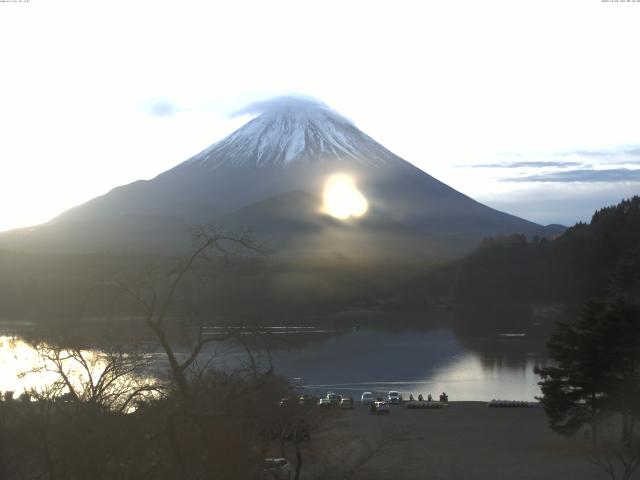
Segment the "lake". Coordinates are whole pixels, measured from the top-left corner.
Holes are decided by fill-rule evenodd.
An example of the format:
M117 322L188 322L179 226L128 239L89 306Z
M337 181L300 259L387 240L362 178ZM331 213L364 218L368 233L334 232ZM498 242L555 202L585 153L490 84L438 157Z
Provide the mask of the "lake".
M533 372L534 366L546 365L548 361L543 343L522 338L471 339L461 340L449 329L404 331L361 330L328 338L321 342L281 352L274 357L275 370L289 377L301 377L304 389L317 394L331 389L337 393L358 396L364 391L385 392L396 389L406 395L431 394L435 397L445 391L451 400L487 400L496 399L532 400L540 394L537 377Z
M543 342L517 337L479 338L459 339L451 329L441 328L428 330L406 330L358 329L336 333L318 332L301 335L283 333L281 337L286 339L285 345L272 353L272 360L276 373L289 378L299 378L302 392L317 394L330 390L342 394L357 397L364 391L383 392L396 389L406 395L431 394L435 397L445 391L451 400L480 400L503 399L532 401L540 393L533 367L549 364ZM18 336L0 336L0 391L14 391L17 395L30 386L48 382L52 377L46 373L31 373L21 378L18 374L32 369L37 363L35 352ZM203 359L216 352L216 365L225 368L233 368L246 360L246 353L236 345L214 345L203 352ZM163 355L156 351L159 365L163 363Z

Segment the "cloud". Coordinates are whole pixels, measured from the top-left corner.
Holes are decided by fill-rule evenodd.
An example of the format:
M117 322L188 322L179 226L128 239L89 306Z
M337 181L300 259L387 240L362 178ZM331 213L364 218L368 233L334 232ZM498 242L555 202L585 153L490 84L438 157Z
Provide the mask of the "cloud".
M565 152L564 155L574 155L591 158L597 158L608 157L613 156L619 154L619 152L612 150L604 150L600 151L594 150L574 150L576 151Z
M618 158L622 156L629 157L640 157L640 145L630 145L616 148L596 150L578 150L566 152L563 155L575 155L590 158L601 158L605 157L614 158Z
M579 149L557 153L549 154L548 157L553 158L574 157L570 160L550 160L538 161L534 160L518 161L512 161L488 163L483 163L472 165L461 165L458 167L469 168L479 168L502 169L525 168L531 169L552 167L559 168L584 167L586 169L592 169L598 166L629 165L640 164L640 145L630 145L605 149L591 150ZM582 157L582 159L575 157Z
M626 160L628 161L611 162L606 165L640 165L640 160Z
M613 182L636 181L638 173L631 169L622 167L632 167L640 164L640 145L629 145L604 149L579 149L547 154L548 160L529 160L507 161L488 163L480 163L473 165L459 165L458 168L481 168L498 170L520 168L529 170L525 175L517 177L502 178L501 181L529 182ZM559 171L535 173L535 169L547 169L545 168L559 169Z
M329 115L335 120L352 125L353 122L330 108L324 103L312 97L301 95L287 95L272 98L251 103L231 114L231 118L244 115L279 114L284 111L311 112L320 110Z
M150 100L141 105L142 110L152 116L157 117L169 117L174 115L180 111L180 108L171 102L167 100L163 99L153 99L155 100Z
M569 183L576 182L606 182L610 183L631 182L640 182L640 169L635 169L620 168L616 169L601 169L603 170L590 169L570 170L526 175L518 177L513 177L501 179L501 181L510 182L542 182L546 183L553 182Z
M534 168L557 167L573 167L583 165L579 162L567 161L521 161L517 162L501 162L485 164L468 165L463 167L480 168Z

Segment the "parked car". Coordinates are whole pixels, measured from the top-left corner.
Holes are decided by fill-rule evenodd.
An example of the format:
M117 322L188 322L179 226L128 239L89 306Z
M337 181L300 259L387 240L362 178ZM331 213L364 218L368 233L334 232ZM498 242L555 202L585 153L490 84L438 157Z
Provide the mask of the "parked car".
M353 409L353 399L350 397L342 397L341 401L340 402L340 407L344 409Z
M371 405L374 401L374 396L372 392L364 392L361 397L361 404L364 405Z
M389 414L390 412L389 405L387 402L383 401L375 401L375 402L372 406L372 413L377 414Z
M326 398L329 400L332 405L338 405L340 402L340 396L333 392L329 392L326 394Z
M325 397L321 397L318 402L318 406L321 408L329 408L333 406L329 398Z
M401 396L398 391L389 391L388 394L388 402L395 405L400 404L402 399Z
M265 458L260 478L266 480L291 480L293 476L293 470L289 461L285 458Z

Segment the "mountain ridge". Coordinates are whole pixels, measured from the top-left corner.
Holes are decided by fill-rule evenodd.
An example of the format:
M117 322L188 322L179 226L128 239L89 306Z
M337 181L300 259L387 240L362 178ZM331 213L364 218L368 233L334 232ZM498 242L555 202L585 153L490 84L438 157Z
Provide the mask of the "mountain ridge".
M233 225L243 223L233 215L258 218L261 203L291 192L304 192L320 200L325 183L330 176L339 173L351 176L368 201L369 210L361 222L358 243L376 244L375 238L406 237L398 245L412 244L411 254L420 254L421 238L438 239L427 248L452 242L459 246L456 255L469 251L485 236L515 233L544 236L548 233L545 227L486 206L457 191L394 154L357 128L353 123L320 102L304 98L283 97L249 107L241 112L260 114L230 135L154 178L114 188L106 194L66 211L46 224L0 235L0 248L70 251L77 249L95 251L146 251L150 246L143 238L149 231L160 232L166 237L166 242L154 241L168 251L183 251L190 244L187 229L178 226L225 221ZM289 217L287 222L303 225L313 220L314 210L294 209L290 213L300 216L294 221ZM270 209L268 232L277 232L284 216ZM296 236L296 232L282 223L287 235ZM354 251L348 241L344 246L344 251ZM139 219L144 228L138 228L134 219Z

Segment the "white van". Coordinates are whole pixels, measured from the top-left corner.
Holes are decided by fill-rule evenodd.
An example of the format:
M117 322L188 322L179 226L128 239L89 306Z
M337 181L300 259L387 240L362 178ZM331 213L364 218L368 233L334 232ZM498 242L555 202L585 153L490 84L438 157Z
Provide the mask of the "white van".
M391 404L395 405L400 404L402 400L401 396L398 391L389 391L388 394L388 402Z
M361 404L364 405L371 405L374 401L374 396L372 392L364 392L361 397Z

